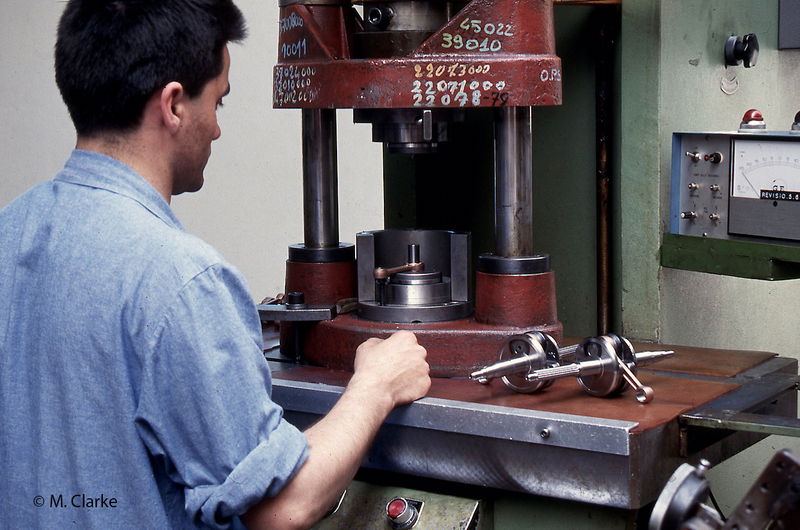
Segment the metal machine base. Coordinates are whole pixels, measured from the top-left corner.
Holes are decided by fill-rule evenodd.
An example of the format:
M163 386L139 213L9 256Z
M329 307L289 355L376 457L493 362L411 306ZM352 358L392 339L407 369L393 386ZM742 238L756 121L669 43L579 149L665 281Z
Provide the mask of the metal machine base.
M796 383L797 361L762 352L710 350L670 346L677 355L639 373L642 382L654 388L658 397L646 406L624 396L611 399L587 397L575 380L559 380L539 394L518 394L498 383L482 386L460 379L435 379L428 396L391 414L362 465L366 468L626 509L638 509L654 501L670 474L687 458L705 458L716 464L764 437L756 433L710 433L681 425L680 418L686 412L713 407L794 415L798 409L793 390ZM322 368L274 364L273 399L285 408L287 419L302 429L310 425L331 409L352 374ZM450 348L464 341L451 340Z

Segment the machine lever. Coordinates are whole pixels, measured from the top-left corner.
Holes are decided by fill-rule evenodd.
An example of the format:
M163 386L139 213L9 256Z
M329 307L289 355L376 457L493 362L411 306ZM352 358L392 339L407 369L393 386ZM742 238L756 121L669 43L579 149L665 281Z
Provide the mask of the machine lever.
M374 269L373 275L376 280L383 280L389 278L391 275L402 272L422 272L424 269L424 262L418 262L416 263L408 263L404 265L388 268L378 267Z
M407 260L406 264L394 267L385 268L383 267L376 267L373 272L375 280L385 280L394 274L404 272L423 272L425 267L424 263L420 259L420 249L418 244L409 244L407 252Z

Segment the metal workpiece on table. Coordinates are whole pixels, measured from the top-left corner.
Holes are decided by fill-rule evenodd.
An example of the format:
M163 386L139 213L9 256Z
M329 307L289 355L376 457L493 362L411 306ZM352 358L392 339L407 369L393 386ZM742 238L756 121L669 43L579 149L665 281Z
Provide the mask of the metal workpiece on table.
M488 384L492 379L501 378L506 386L520 392L534 392L546 387L551 382L532 382L527 379L527 374L544 367L558 366L561 361L561 351L552 337L545 333L534 331L510 337L501 347L498 362L471 373L469 378L482 384ZM569 349L574 356L574 350Z
M655 361L668 356L674 355L674 351L659 351L635 353L632 346L628 340L615 334L610 334L605 336L589 338L583 341L576 351L576 361L575 365L579 367L578 380L586 392L592 395L603 397L618 394L628 385L634 389L636 398L640 403L650 402L654 396L654 392L651 387L643 385L635 375L636 365Z
M558 349L555 341L547 334L532 332L512 337L502 346L498 362L471 373L469 378L484 384L495 378L501 377L505 385L518 392L538 392L555 380L567 377L577 377L580 384L590 395L603 397L618 394L624 389L626 383L635 389L637 400L642 403L650 402L654 396L653 389L642 384L635 375L637 365L648 364L672 355L674 351L649 351L636 353L628 340L613 334L587 338L579 344L563 349Z

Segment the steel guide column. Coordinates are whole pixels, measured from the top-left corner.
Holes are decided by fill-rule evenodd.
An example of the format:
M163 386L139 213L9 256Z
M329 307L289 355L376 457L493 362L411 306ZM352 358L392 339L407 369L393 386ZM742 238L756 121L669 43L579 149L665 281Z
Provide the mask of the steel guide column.
M304 243L307 248L326 248L339 246L338 206L338 180L336 118L335 109L302 109L303 192L304 224Z
M533 212L532 151L532 107L503 107L495 110L495 255L503 257L533 256Z

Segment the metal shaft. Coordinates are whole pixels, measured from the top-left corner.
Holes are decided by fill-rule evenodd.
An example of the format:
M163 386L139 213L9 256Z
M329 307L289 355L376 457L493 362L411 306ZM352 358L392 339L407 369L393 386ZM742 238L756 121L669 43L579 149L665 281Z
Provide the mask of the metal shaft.
M662 351L647 351L639 352L635 353L636 361L636 366L643 366L657 361L665 357L674 355L674 350L664 350Z
M572 376L587 376L596 374L602 372L606 366L613 367L615 363L614 359L602 359L598 360L584 361L577 363L532 371L528 376L528 381L541 381L557 379ZM636 366L653 362L662 358L673 355L675 351L650 351L638 352L634 354Z
M339 243L338 208L338 180L336 118L335 109L302 109L303 192L304 222L304 245L309 248L322 248L337 247Z
M575 344L558 349L559 359L559 364L565 365L563 364L573 363L575 359L576 352L580 344Z
M520 373L527 373L530 369L530 358L527 356L520 357L498 362L471 373L470 379L485 383L492 379Z
M504 257L533 256L533 198L532 137L532 107L500 107L495 113L495 254Z
M610 363L604 360L588 361L532 371L528 376L528 381L542 381L553 380L571 376L575 377L589 375L593 375L602 371L605 365Z
M526 355L498 362L480 369L470 374L470 379L483 383L488 383L489 380L506 376L517 374L524 374L531 371L531 358ZM573 345L558 349L559 358L561 362L573 362L577 345Z

